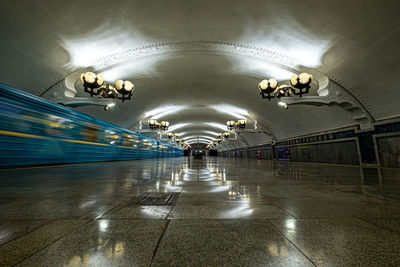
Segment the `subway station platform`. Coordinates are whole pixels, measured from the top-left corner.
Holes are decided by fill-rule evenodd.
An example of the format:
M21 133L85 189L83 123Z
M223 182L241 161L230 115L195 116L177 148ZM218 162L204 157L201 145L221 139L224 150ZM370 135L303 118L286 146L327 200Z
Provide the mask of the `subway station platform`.
M24 266L210 266L400 266L400 170L351 167L347 166L280 162L246 159L234 159L210 157L196 160L184 158L155 159L119 162L0 170L0 266L18 265Z

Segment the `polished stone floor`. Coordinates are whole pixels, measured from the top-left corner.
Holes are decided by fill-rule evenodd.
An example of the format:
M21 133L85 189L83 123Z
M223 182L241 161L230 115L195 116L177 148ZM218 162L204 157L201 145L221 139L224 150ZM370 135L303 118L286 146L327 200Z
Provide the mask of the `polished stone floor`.
M400 170L366 169L354 167L263 161L248 159L205 158L201 160L190 160L185 158L103 163L69 166L30 168L14 170L0 170L0 266L236 266L400 266ZM169 198L170 202L148 203L139 202L152 195L157 201L157 193L178 193Z

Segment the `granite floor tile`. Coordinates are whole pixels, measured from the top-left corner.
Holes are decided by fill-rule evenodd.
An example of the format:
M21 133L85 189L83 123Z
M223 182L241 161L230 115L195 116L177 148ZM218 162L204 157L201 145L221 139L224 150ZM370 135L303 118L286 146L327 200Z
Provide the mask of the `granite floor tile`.
M172 206L166 206L168 205L162 206L143 206L129 205L111 214L107 219L166 219L170 212L172 208Z
M0 221L0 245L1 245L5 243L22 235L32 231L52 221L48 220L8 220L6 221Z
M152 266L313 266L311 262L298 250L280 234L265 220L173 220L169 225L166 232L163 237L153 262Z
M245 198L236 191L229 193L227 190L226 192L214 193L204 193L194 194L182 193L179 197L176 203L176 205L197 204L213 203L228 202L236 202L241 201ZM264 202L268 202L267 198Z
M0 266L8 266L13 265L18 263L49 245L62 237L72 232L87 223L88 223L88 220L56 220L45 225L27 234L13 240L1 246L0 247Z
M380 228L386 229L393 232L400 234L400 218L390 218L380 219L366 218L362 218L363 220L373 224L379 227Z
M274 225L282 233L318 266L400 266L400 235L393 233L357 219L288 219L286 220L270 220Z
M180 205L175 205L168 219L254 219L277 218L293 218L290 214L275 206L267 204L251 203L248 201L243 201L239 202L232 202L210 203L201 203L197 205L192 204Z
M64 237L22 262L21 266L149 266L158 241L165 227L166 221L162 220L97 220Z
M379 204L374 202L352 201L344 199L340 200L334 200L323 198L297 198L293 199L274 199L273 203L298 218L316 218L314 219L322 218L348 218L355 217L378 218L400 217L400 208L397 206L386 206L383 204Z
M22 198L1 207L0 214L3 218L18 220L33 219L75 219L83 217L90 218L95 217L119 203L119 200L111 200L107 198L70 198L66 199L54 198L37 199L31 198Z

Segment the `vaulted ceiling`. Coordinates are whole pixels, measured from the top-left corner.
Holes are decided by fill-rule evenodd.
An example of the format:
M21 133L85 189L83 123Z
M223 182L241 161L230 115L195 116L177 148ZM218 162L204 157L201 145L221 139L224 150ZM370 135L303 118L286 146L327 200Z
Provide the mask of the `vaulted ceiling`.
M150 118L170 121L173 130L182 134L183 138L207 140L222 132L226 121L247 118L250 129L257 129L256 133L244 133L240 140L232 142L232 147L260 144L273 139L280 139L359 124L346 109L337 105L291 105L286 111L274 101L261 100L257 86L262 79L274 77L280 82L288 81L292 74L306 71L331 80L358 103L372 122L400 115L398 76L400 69L400 20L397 13L400 8L398 0L387 0L383 4L377 1L320 1L316 0L294 1L287 0L259 1L217 1L213 0L191 1L99 1L12 1L6 0L1 2L0 17L0 50L2 62L0 66L0 82L49 99L55 87L72 73L87 69L100 73L111 83L118 79L131 80L135 85L133 100L119 103L111 110L106 112L100 106L87 106L75 107L80 111L126 128L137 130ZM321 84L314 83L310 94L315 96ZM87 96L77 82L78 96Z

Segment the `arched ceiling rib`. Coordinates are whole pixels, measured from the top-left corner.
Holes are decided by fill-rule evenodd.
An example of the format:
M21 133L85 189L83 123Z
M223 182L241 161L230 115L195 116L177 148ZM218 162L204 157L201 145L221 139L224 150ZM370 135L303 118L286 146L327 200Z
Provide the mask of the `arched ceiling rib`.
M136 90L132 101L117 104L113 110L106 112L95 106L79 107L78 110L126 128L135 128L149 118L171 121L171 128L181 126L175 131L191 135L214 136L208 132L221 132L226 120L245 117L251 126L255 124L278 139L341 127L356 125L349 113L336 106L292 106L286 111L272 101L261 100L256 86L261 79L273 77L282 82L287 81L293 73L305 71L318 75L326 75L349 91L368 111L377 120L400 115L400 106L393 100L398 98L397 79L400 63L398 49L400 42L399 24L397 19L398 1L390 0L383 5L375 1L291 1L287 0L259 1L165 1L107 1L103 0L87 1L78 4L71 1L26 1L18 2L6 0L7 8L0 9L0 37L6 41L0 43L0 50L4 63L0 67L0 81L38 95L52 94L52 86L72 72L88 67L102 73L107 80L112 82L120 78L134 81ZM245 141L251 145L269 138L248 134ZM98 10L106 10L99 19L97 12L86 12L94 7ZM151 114L145 113L170 106L162 112ZM226 112L218 112L225 107L236 107ZM231 146L243 146L239 141ZM78 96L85 95L79 90Z

